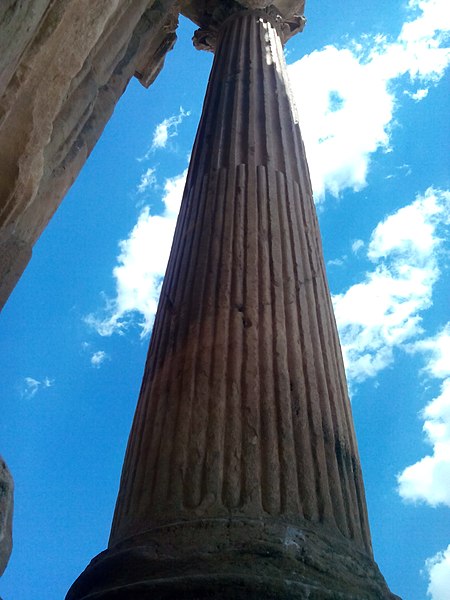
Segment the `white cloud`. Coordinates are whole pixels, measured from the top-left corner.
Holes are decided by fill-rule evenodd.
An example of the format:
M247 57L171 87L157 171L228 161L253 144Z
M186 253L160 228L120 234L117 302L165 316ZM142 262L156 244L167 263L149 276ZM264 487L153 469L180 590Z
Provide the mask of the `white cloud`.
M398 491L402 498L409 501L422 501L434 506L441 504L450 506L450 322L435 336L415 343L411 350L424 352L429 357L425 370L431 377L443 379L439 396L432 400L422 412L421 416L424 420L423 430L427 441L432 447L432 454L426 456L413 465L409 466L398 475Z
M390 150L390 134L401 88L400 84L393 88L392 83L407 74L411 83L420 83L420 89L410 95L417 101L425 97L429 86L439 81L450 61L450 50L444 46L447 40L446 32L450 29L447 0L412 1L408 2L410 10L420 15L405 24L396 40L390 42L383 36L364 36L360 43L353 42L347 47L327 46L304 57L288 67L293 92L298 106L316 200L323 200L326 190L337 197L346 187L358 191L366 185L371 155L379 149L386 151ZM403 88L409 85L405 79L402 83ZM306 89L304 81L309 81Z
M450 545L443 551L438 553L434 556L426 560L426 568L429 578L429 585L427 591L428 596L433 600L449 600L450 580Z
M45 376L43 380L38 380L31 377L25 377L24 381L24 385L22 393L22 396L27 399L33 398L37 393L40 390L52 387L54 385L54 381Z
M151 215L149 207L145 207L140 214L137 222L127 239L119 243L120 253L117 259L117 266L112 270L116 283L116 295L114 299L107 299L103 316L89 314L85 321L94 327L100 335L108 336L115 332L120 332L133 322L137 312L144 318L139 324L142 336L146 335L151 329L156 311L161 287L168 259L187 174L187 170L181 174L165 181L163 201L166 208L162 215Z
M448 222L450 211L450 192L434 190L430 188L409 205L389 216L374 229L366 254L374 264L374 269L366 273L363 281L352 286L346 291L332 297L349 381L359 382L373 376L393 362L393 350L404 345L422 332L420 313L430 306L433 286L439 277L438 256L441 243L439 232L443 224Z
M93 353L90 360L92 366L96 368L99 368L104 361L105 363L105 360L109 359L109 357L106 352L102 351L98 351L94 353Z
M137 192L141 193L145 192L149 187L153 186L156 182L155 169L150 166L142 175L139 183L137 187Z
M443 328L436 336L419 341L414 344L410 350L425 353L429 358L425 370L433 377L442 379L446 377L450 377L450 321Z
M442 504L450 507L450 377L443 382L440 395L429 403L422 412L424 423L423 429L428 443L433 447L433 454L426 456L416 463L408 467L398 475L398 490L401 497L407 501L420 502L425 502L434 507Z
M354 254L357 254L364 246L365 245L363 240L359 239L356 240L355 239L351 246L351 249Z
M416 71L422 74L424 70L427 74L432 68L442 69L438 62L433 68L427 63L423 66L420 59L423 54L427 55L431 45L431 50L436 50L439 56L445 55L439 47L443 43L449 39L447 33L450 29L450 13L447 0L409 0L408 7L420 15L403 26L399 39L402 42L413 45L414 55L416 59Z
M180 125L184 118L190 115L190 111L186 111L181 107L178 115L174 115L165 119L156 126L153 136L151 151L160 148L165 148L169 138L174 137L178 135L178 126Z
M412 203L402 208L377 225L372 234L367 256L373 261L393 255L397 257L402 257L402 262L426 262L432 254L435 248L442 240L437 236L436 228L439 223L447 223L450 216L450 191L439 191L429 188L423 197L419 197Z
M425 98L428 94L429 90L427 88L425 89L419 89L415 92L413 93L406 90L404 93L411 98L416 101L419 101Z
M342 258L338 258L329 260L327 262L327 266L333 266L340 267L344 266L346 259L347 261L347 257L345 254Z

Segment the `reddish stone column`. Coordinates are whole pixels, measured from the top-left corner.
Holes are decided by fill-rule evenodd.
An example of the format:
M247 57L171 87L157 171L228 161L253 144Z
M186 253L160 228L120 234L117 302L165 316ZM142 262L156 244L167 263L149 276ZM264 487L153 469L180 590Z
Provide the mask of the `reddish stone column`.
M95 598L289 598L344 599L393 598L373 561L362 479L340 347L327 284L318 229L304 149L289 91L280 35L287 26L273 11L238 11L219 26L215 59L193 153L171 255L153 331L140 397L128 445L108 550L97 557L72 587L68 599Z

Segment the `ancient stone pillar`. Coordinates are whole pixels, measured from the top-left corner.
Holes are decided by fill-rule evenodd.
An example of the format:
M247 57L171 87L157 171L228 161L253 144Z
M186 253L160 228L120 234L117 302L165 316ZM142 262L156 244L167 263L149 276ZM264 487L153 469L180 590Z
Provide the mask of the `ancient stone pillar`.
M198 45L216 45L214 62L154 328L139 401L129 440L108 550L94 559L69 592L68 600L87 598L279 598L352 599L393 598L373 560L361 472L341 353L326 278L305 153L289 92L281 39L301 22L285 22L274 10L240 10L234 6L231 16L220 14L209 29L196 34Z

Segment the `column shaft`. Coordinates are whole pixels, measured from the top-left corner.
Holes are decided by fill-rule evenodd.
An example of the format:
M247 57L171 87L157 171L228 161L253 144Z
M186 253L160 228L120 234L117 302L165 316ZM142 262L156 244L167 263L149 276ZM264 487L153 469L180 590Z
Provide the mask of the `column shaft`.
M139 403L130 439L111 539L111 544L157 523L192 514L206 516L230 514L259 515L299 515L313 521L324 521L371 551L363 489L340 349L326 280L319 235L303 146L287 90L283 52L276 30L262 12L231 17L222 29L192 159L173 248L162 291Z

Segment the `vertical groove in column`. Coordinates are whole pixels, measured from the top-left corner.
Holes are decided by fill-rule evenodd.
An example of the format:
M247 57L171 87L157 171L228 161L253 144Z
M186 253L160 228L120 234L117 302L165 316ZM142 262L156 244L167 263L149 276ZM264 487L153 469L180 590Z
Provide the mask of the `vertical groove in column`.
M282 336L279 341L277 352L278 357L282 354L283 360L280 364L280 371L279 375L282 380L283 387L280 391L281 414L283 418L283 428L282 435L284 439L290 441L285 445L283 474L285 481L285 512L297 515L301 509L301 500L299 493L297 459L295 449L292 404L292 382L295 377L290 371L288 357L291 347L290 341L291 331L289 327L290 317L294 299L290 292L293 276L292 258L289 253L290 247L288 239L288 231L286 214L288 205L287 190L287 182L284 174L276 172L276 190L279 201L273 203L277 209L276 216L281 242L280 246L279 275L280 279L283 283L283 309L280 315L280 324L277 328Z
M324 523L339 535L352 539L371 553L360 469L337 334L326 279L301 134L293 123L281 44L274 24L265 13L248 11L232 16L223 24L193 153L171 255L163 286L138 406L128 447L110 544L170 520L237 515L255 518L270 516Z
M259 321L258 309L259 301L257 273L258 275L258 231L255 225L258 221L256 197L256 182L255 173L245 165L240 165L237 169L245 175L245 198L243 227L244 231L244 270L243 309L241 315L245 341L245 350L243 358L242 373L243 426L244 492L248 499L247 503L248 507L261 512L262 506L261 463L260 445L261 441L260 422L260 362L254 358L258 356L258 343Z
M279 223L281 238L285 239L287 243L281 245L282 259L283 268L281 274L284 287L284 319L285 325L284 330L285 336L284 349L285 347L284 366L286 374L286 388L285 397L287 401L284 409L288 418L289 436L293 442L287 459L291 472L287 473L290 483L289 497L293 499L289 503L288 512L304 514L299 473L303 473L298 460L299 456L296 446L300 441L295 433L296 387L295 382L297 378L292 364L289 359L290 354L297 358L296 368L301 364L301 360L297 353L298 346L292 338L295 334L298 317L295 311L296 305L294 257L292 250L292 240L290 236L289 219L289 184L285 177L278 171L277 176L277 193L281 201L277 202Z
M220 337L220 342L216 350L217 359L216 378L216 384L213 388L212 400L219 402L222 406L222 420L217 425L221 439L217 449L218 455L217 459L220 476L218 481L216 501L218 505L226 506L225 489L228 474L225 462L228 446L226 442L228 431L229 399L227 373L227 366L231 361L229 306L227 300L231 296L233 265L231 252L233 236L234 218L234 212L229 210L226 200L223 204L221 221L223 225L223 229L221 253L221 276L218 281L216 304L218 309L216 321L216 337ZM230 180L227 169L220 169L222 183L221 192L221 198L227 198L234 190L234 178ZM221 391L219 396L214 395L216 391Z
M293 431L297 460L299 494L304 516L310 519L318 518L316 503L311 501L311 497L316 488L316 473L314 457L314 450L311 444L311 433L308 426L308 385L309 381L307 370L305 366L305 354L304 341L301 323L302 313L301 298L304 288L305 278L301 263L303 257L299 237L299 230L295 210L298 195L296 191L296 183L287 181L289 188L286 201L287 223L286 237L290 244L290 254L292 258L292 300L290 322L286 325L292 336L288 349L289 370L291 379L291 407L293 418ZM295 373L301 371L296 378Z
M226 200L230 203L229 208L233 213L233 222L231 256L232 270L229 311L229 350L230 362L227 366L228 400L229 411L224 425L226 433L225 444L225 472L223 497L225 501L225 505L231 508L238 508L242 503L242 438L241 397L242 343L242 331L241 312L243 304L242 287L242 247L240 241L242 222L242 195L236 170L229 169L228 176L233 185L229 187L229 193Z
M271 514L277 514L280 510L280 462L278 442L276 433L277 415L275 403L272 401L273 393L272 385L274 376L270 350L272 334L271 307L270 262L269 256L270 240L268 208L269 204L266 168L262 165L257 167L257 175L259 210L259 263L258 268L259 290L259 352L258 356L261 366L260 391L261 405L260 425L261 429L262 481L263 504L264 510Z
M211 242L213 235L212 225L214 221L216 189L216 177L205 175L205 182L200 202L205 217L199 234L196 260L192 261L192 279L189 286L188 298L190 296L189 309L185 317L189 324L180 344L180 361L183 354L190 356L190 361L184 370L185 382L189 390L190 409L188 421L189 425L186 440L186 459L184 473L184 484L183 505L192 508L198 506L202 500L202 480L203 464L205 457L205 439L208 416L207 406L204 397L205 381L208 369L208 357L204 352L210 350L202 342L205 331L209 323L206 317L208 310L208 289L210 277L208 271ZM204 427L198 428L199 417L204 423ZM182 395L175 398L184 397L184 390L180 390ZM172 435L175 430L171 429Z

